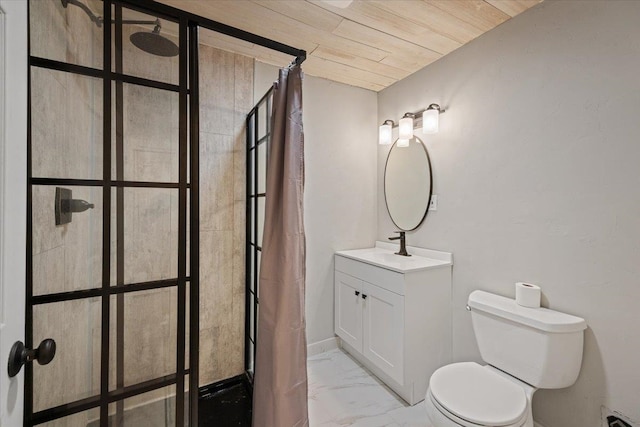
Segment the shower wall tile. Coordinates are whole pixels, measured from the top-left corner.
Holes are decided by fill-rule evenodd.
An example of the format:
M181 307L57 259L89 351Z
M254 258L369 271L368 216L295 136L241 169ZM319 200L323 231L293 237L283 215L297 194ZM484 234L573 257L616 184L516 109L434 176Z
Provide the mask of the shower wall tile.
M254 103L253 98L253 82L254 74L253 59L245 56L236 55L235 62L235 105L234 128L235 132L234 137L234 200L245 200L246 187L245 186L246 164L246 127L245 123L247 114L253 107Z
M61 245L59 246L33 255L33 282L34 294L44 294L59 291L59 284L65 283L65 247Z
M235 100L235 54L201 45L199 61L200 81L200 127L202 132L223 134L232 136L234 132Z
M253 106L253 59L232 54L201 45L200 54L200 93L201 144L200 159L201 251L200 255L201 269L201 309L200 384L204 385L240 374L244 369L244 268L245 224L244 219L246 143L244 133L246 116Z
M124 275L125 283L134 283L155 280L167 279L177 277L177 246L171 244L176 241L177 231L177 223L171 220L178 216L178 192L174 189L155 189L138 188L134 189L125 189L124 200L124 232L125 236L124 249ZM112 260L112 268L115 268L115 260Z
M234 295L240 295L244 299L245 283L245 265L244 261L246 248L246 243L245 239L246 231L246 203L243 201L236 201L234 204L234 218L233 241L233 285Z
M200 336L200 365L199 369L200 381L200 386L215 382L220 376L221 371L220 366L220 353L229 350L216 347L218 342L219 327L203 328L201 323Z
M254 60L249 57L239 55L235 55L235 79L234 83L236 114L236 129L240 127L244 127L246 116L254 105L253 93L254 67Z
M177 93L134 85L127 84L123 85L123 133L124 179L133 180L163 182L178 182L179 108L179 97ZM115 146L112 152L115 156Z
M246 164L245 133L243 132L242 134L236 137L236 142L241 141L241 144L236 144L234 145L242 145L242 147L233 151L233 197L234 201L242 201L246 200Z
M206 133L201 133L200 144L200 190L201 196L200 205L200 230L231 230L233 226L233 187L234 183L232 136Z
M77 7L64 7L60 0L31 0L30 5L30 37L32 54L38 56L96 68L102 68L102 29L92 23L83 10Z
M32 135L33 175L37 177L51 177L97 179L101 178L102 172L102 104L101 84L98 79L38 68L33 68L31 72L32 80Z
M232 250L232 231L201 231L200 236L201 248L200 271L200 295L201 305L200 316L201 328L204 329L223 324L231 310L232 300L232 265L229 261Z
M176 335L170 333L172 329L171 324L172 313L177 305L177 288L164 288L155 290L125 294L124 311L125 315L124 330L124 376L125 386L161 377L175 372L176 356ZM112 302L115 306L115 297L112 297ZM115 322L112 318L112 325L115 326Z

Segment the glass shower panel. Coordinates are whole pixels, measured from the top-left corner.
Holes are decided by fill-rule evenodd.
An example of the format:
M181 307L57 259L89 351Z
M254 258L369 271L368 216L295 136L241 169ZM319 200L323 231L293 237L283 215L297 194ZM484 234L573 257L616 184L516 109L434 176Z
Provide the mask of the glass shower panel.
M178 190L163 188L123 188L123 209L119 212L116 194L117 190L112 190L112 210L111 281L112 285L120 285L177 278L178 220ZM122 227L122 241L117 241L117 227ZM122 259L118 266L118 254ZM119 274L118 267L122 269Z
M121 415L118 415L117 405L112 403L109 407L109 426L116 427L164 427L175 426L176 404L175 399L176 389L175 385L166 387L136 396L124 400L124 407ZM88 427L99 427L99 424L87 426Z
M54 359L47 365L33 364L33 403L34 411L39 411L99 394L100 390L100 373L101 303L100 298L88 298L33 306L33 340L36 346L44 339L51 338L56 342L56 353Z
M118 320L117 300L118 296L111 296L111 322L110 327L112 343L111 347L110 380L110 390L156 379L176 373L177 318L177 286L165 288L134 292L123 293L123 303L122 318ZM123 333L118 337L118 323ZM163 396L157 395L158 400Z
M256 242L258 246L262 247L263 231L264 226L265 210L265 197L258 197L257 200L257 240ZM259 269L258 272L259 275Z
M258 175L257 190L258 193L266 193L266 176L267 154L267 143L268 142L264 141L257 146L257 164L256 166Z
M31 98L32 176L47 178L102 179L103 147L102 80L65 72L32 67L31 72Z
M267 135L267 130L268 128L267 123L268 117L267 113L266 102L258 106L257 117L257 139L259 140L263 138Z
M30 54L34 56L98 69L103 69L103 31L101 18L103 14L103 2L99 0L79 0L82 7L75 6L63 0L31 0L29 4L30 42ZM99 22L94 22L91 18L92 17Z
M252 290L253 288L254 279L255 275L255 268L253 260L254 258L254 251L250 250L246 260L249 264L249 275L246 282L250 284L249 289Z
M179 138L179 94L175 92L123 83L122 88L122 147L118 146L119 135L114 131L114 141L112 148L113 159L119 159L119 150L122 150L122 179L129 181L164 182L178 182L178 168L179 158L178 154ZM112 177L118 180L117 167L118 161L113 161L112 166ZM112 116L115 124L117 119L116 106L114 102Z
M40 427L99 427L99 408L89 410L68 416L38 425Z
M259 278L261 265L261 252L263 251L257 251L257 261L256 272L258 276L258 280L256 286L255 293L259 300L260 292L260 282Z
M33 295L40 295L101 287L102 260L102 187L90 187L67 186L57 190L55 186L43 186L32 187L32 227ZM60 194L66 194L77 200L83 200L95 206L83 212L77 212L69 215L70 222L56 226L56 216L61 218L66 214L62 212L56 215L56 210L65 211L65 196ZM69 193L61 193L60 190L67 190Z
M125 74L161 82L178 85L179 81L179 66L178 45L179 26L176 22L122 7L122 73ZM113 71L117 71L116 27L114 23L113 28L114 39L113 54Z
M57 342L57 354L50 364L29 366L25 374L25 412L26 425L81 427L104 425L123 426L181 426L192 402L185 401L185 415L176 413L177 402L183 402L183 383L189 363L189 282L180 259L189 263L189 183L179 176L181 146L188 174L190 157L188 135L190 120L187 88L192 77L178 74L189 58L179 55L179 20L187 31L187 15L166 9L160 13L151 2L92 0L29 0L30 33L30 141L28 177L30 219L27 230L29 246L26 311L28 347L49 337ZM179 212L179 196L187 206ZM111 44L111 58L103 43ZM94 405L93 409L72 414Z

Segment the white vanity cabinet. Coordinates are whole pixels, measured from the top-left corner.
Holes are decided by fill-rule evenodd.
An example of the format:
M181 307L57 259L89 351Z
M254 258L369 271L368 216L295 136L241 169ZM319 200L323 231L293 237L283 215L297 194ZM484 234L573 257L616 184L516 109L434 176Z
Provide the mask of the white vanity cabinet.
M438 368L451 362L451 289L452 255L448 253L409 247L410 258L393 254L397 245L377 241L375 248L336 252L335 257L335 332L341 339L342 347L363 364L408 402L412 405L424 399L431 374Z

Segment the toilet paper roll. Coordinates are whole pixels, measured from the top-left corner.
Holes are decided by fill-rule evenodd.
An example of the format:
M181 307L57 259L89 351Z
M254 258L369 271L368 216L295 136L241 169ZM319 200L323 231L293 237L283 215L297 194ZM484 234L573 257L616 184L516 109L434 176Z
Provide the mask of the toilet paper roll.
M522 282L518 282L515 284L516 294L516 303L521 306L533 308L540 308L541 288L535 285L527 283Z

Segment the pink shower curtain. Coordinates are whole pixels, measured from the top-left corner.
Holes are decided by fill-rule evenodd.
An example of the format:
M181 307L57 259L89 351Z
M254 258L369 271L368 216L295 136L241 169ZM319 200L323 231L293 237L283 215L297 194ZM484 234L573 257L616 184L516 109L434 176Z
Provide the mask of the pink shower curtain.
M271 127L272 133L269 147L267 164L265 218L260 275L260 293L253 405L253 427L308 427L305 316L305 239L303 219L304 145L302 118L302 73L299 65L289 69L282 69L274 88Z

